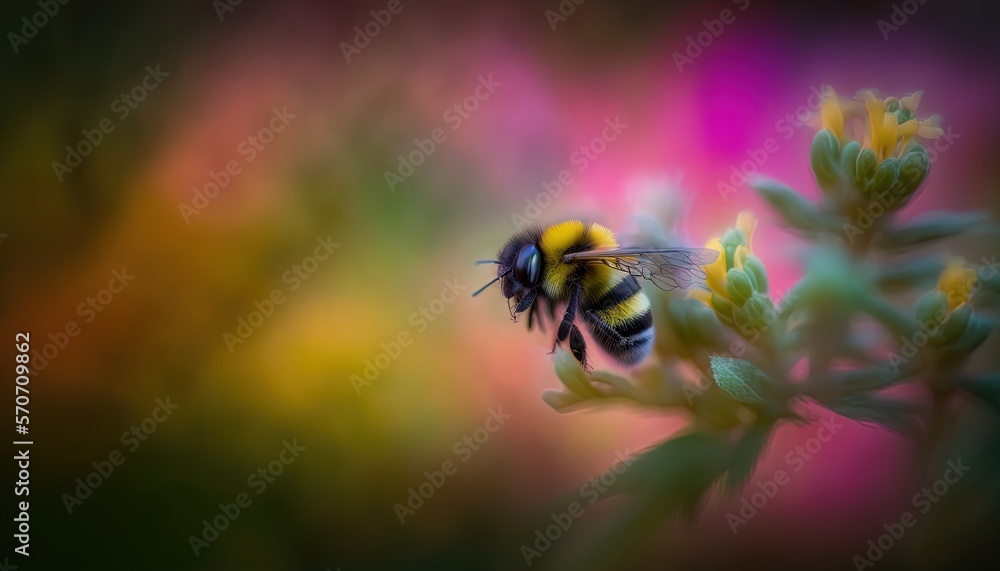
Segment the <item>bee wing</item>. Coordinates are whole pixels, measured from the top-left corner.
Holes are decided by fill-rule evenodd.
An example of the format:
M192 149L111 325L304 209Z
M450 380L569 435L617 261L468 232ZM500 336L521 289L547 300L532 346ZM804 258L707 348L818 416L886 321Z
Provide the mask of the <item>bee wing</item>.
M689 287L694 281L706 279L706 275L701 266L710 264L718 258L719 252L711 249L627 247L614 249L596 250L566 254L562 260L568 262L600 263L649 281L664 291Z

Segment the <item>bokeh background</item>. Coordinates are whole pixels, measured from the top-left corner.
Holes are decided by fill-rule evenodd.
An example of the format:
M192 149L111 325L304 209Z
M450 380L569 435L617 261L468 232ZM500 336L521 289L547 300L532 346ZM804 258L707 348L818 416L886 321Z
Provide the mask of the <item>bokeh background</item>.
M551 364L549 337L513 324L496 288L474 299L467 295L490 278L491 267L470 264L493 253L515 229L514 214L546 223L583 215L627 232L635 213L666 187L681 188L687 201L678 233L698 247L750 207L763 217L753 242L780 293L801 274L800 243L776 227L746 184L723 198L717 186L770 137L778 143L759 170L815 197L807 160L813 128L801 122L814 90L828 82L845 95L869 86L891 95L926 90L920 114L941 113L955 137L937 159L922 195L902 216L940 208L1000 210L996 4L927 1L885 38L877 22L893 17L893 2L835 5L792 2L671 2L626 5L588 0L552 26L545 11L560 11L559 2L409 2L348 62L343 49L387 2L241 2L103 3L70 2L18 48L3 46L0 158L0 318L4 359L13 362L13 333L28 330L38 352L72 320L81 328L31 380L31 559L2 553L22 569L517 569L525 566L520 549L621 452L635 453L685 426L685 418L623 408L560 416L541 401L541 390L558 386ZM904 509L923 475L913 473L913 444L884 430L850 424L735 536L724 517L741 499L714 499L696 521L664 528L636 568L852 568L851 558ZM987 532L958 535L928 524L876 564L885 569L984 557ZM585 549L612 501L594 505L533 567L561 568ZM244 491L253 503L196 557L188 539ZM459 467L402 525L394 507L448 459ZM106 117L115 127L61 182L51 166ZM306 449L259 496L246 480L294 439ZM70 515L63 498L116 449L126 458ZM120 437L167 397L179 407L133 453ZM287 297L244 342L229 347L224 339L277 287ZM781 429L757 473L770 475L793 446L815 435L815 425ZM402 182L387 184L386 174L439 127L448 137ZM726 8L736 15L701 53L678 69L674 56ZM78 309L123 267L136 278L88 321ZM143 80L149 65L169 74L123 120L113 103ZM500 408L511 417L463 462L454 447ZM360 392L351 380L403 333L413 340ZM195 215L182 210L231 160L242 170ZM326 238L341 245L294 289L286 276ZM0 7L0 29L17 34L40 5L18 0ZM276 107L295 117L247 162L246 140L267 127ZM577 153L616 118L628 126L582 169ZM459 123L445 112L474 93L483 76L500 84ZM995 236L948 243L971 260L996 253ZM574 180L537 213L527 207L565 169ZM3 499L4 546L12 540L14 495ZM441 310L432 321L413 316L423 308ZM955 495L953 501L974 507L982 498ZM441 294L450 282L465 289L456 297ZM5 490L13 465L4 461Z

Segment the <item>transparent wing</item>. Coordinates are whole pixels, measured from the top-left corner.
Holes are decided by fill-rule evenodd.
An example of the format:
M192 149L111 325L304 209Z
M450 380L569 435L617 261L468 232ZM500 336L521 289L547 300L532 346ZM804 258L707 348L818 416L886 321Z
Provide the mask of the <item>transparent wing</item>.
M564 262L577 262L600 263L649 281L662 290L668 291L678 288L686 288L696 281L705 279L706 275L701 266L710 264L717 259L719 252L713 249L628 247L621 248L570 253L563 257Z

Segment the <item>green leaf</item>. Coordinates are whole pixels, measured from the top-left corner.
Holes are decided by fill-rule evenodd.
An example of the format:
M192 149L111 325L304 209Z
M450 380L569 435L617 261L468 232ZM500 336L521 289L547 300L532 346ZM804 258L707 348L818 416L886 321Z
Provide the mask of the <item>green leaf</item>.
M880 322L898 336L903 337L908 337L918 329L917 323L909 316L884 299L863 290L854 298L858 308Z
M622 494L632 496L619 503L617 512L611 512L596 537L583 543L584 548L577 554L572 554L571 564L560 566L572 569L622 569L637 556L670 516L694 511L713 484L724 472L729 455L729 446L716 436L700 432L695 432L660 443L633 460L609 487L606 497Z
M542 400L553 409L558 412L567 412L576 405L584 401L584 399L575 393L548 389L542 392Z
M829 373L829 390L840 398L879 390L888 386L903 378L907 375L904 371L895 371L891 367L880 366L871 368L836 371Z
M706 491L726 467L729 454L728 446L716 436L700 432L694 432L661 443L647 450L631 463L610 487L609 494L634 494L644 499L660 503L667 511L678 506L693 493Z
M993 374L987 376L962 379L957 383L959 387L990 405L1000 412L1000 374Z
M710 362L714 378L717 385L733 397L741 402L763 404L771 401L767 397L766 384L770 382L769 376L752 364L741 359L717 356L711 356Z
M885 229L880 233L875 246L887 249L900 249L923 245L938 240L982 229L989 225L990 217L987 212L963 212L959 213L944 211L939 211L925 214L902 226Z
M899 262L892 262L881 264L878 268L877 284L880 289L887 292L901 291L912 288L926 288L936 283L943 268L943 264L939 259L927 257Z
M758 194L767 201L789 227L802 231L808 234L814 234L823 229L823 218L817 206L799 193L784 185L775 181L761 178L751 181L751 185Z
M766 417L758 417L756 421L750 425L733 450L726 476L725 487L729 493L734 493L744 486L752 474L770 438L774 425L774 419Z
M916 436L920 434L920 427L918 416L922 409L914 403L889 399L869 394L857 394L839 398L827 406L831 410L842 416L867 424L875 424L880 425L904 436Z

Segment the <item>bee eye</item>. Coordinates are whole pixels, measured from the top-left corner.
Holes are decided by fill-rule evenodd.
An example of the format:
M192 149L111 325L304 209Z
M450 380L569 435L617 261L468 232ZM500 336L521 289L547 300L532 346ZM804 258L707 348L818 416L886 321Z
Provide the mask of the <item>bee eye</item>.
M536 246L532 244L528 244L523 247L518 254L514 266L514 271L515 277L520 283L530 286L537 285L540 274L541 266L541 256Z

